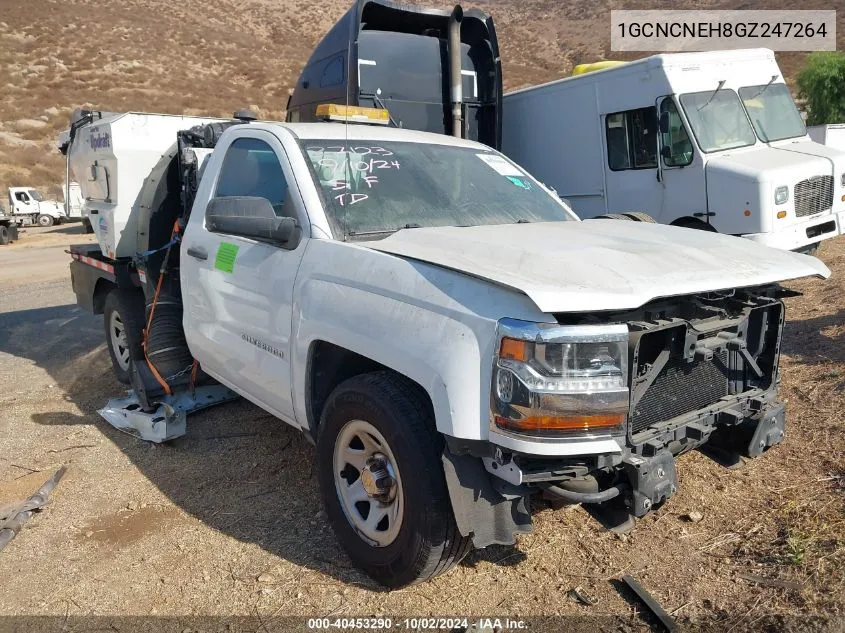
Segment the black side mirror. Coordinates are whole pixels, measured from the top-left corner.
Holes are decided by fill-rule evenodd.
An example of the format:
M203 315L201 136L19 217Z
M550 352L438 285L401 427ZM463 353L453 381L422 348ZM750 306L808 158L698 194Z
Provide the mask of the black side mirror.
M669 133L670 129L669 120L669 112L664 112L660 114L659 121L659 129L660 133L664 134Z
M297 233L298 223L293 217L278 217L268 199L257 197L218 197L211 200L207 206L205 215L206 225L209 231L238 235L272 243L289 248L295 248L297 242L292 244Z

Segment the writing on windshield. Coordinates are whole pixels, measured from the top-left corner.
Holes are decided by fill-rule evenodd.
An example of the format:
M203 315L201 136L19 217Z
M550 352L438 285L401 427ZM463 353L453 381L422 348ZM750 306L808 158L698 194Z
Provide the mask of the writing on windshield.
M541 187L520 168L492 150L413 142L340 142L336 140L301 140L300 144L306 155L329 217L338 233L346 237L388 233L404 228L443 226L468 226L525 222L559 221L572 219L560 201Z

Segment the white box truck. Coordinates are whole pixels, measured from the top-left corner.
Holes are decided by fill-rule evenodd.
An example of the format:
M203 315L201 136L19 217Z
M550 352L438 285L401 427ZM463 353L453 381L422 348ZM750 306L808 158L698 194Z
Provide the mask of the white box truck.
M820 241L845 232L845 152L812 142L770 49L657 55L506 94L503 99L502 151L571 203L582 219L610 213L645 212L661 223L700 228L741 236L777 248L813 252Z
M115 374L133 387L134 395L101 411L114 425L161 441L186 432L182 413L239 394L305 434L316 445L315 466L329 522L352 560L380 582L394 587L424 580L450 568L473 547L514 542L515 535L532 529L528 498L536 492L614 513L627 526L670 498L678 488L674 457L698 447L757 457L785 436L785 410L777 395L784 312L782 280L812 275L828 277L829 271L820 260L725 236L653 224L578 219L561 200L516 164L482 143L431 133L374 125L227 121L158 115L79 112L65 146L71 170L98 214L96 246L72 246L71 280L79 305L102 316ZM387 123L383 110L335 106L325 116Z
M834 124L811 126L807 129L812 140L816 142L836 149L845 152L845 123L841 124Z

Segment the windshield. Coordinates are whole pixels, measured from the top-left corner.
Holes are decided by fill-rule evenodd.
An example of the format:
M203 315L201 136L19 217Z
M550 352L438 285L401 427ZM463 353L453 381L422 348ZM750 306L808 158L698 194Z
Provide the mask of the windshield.
M756 142L756 137L736 93L732 90L722 89L680 95L680 101L698 143L704 152L712 152L752 145Z
M28 193L30 197L36 201L42 201L43 199L41 195L38 191L34 190L28 190L27 194Z
M806 134L805 125L797 109L787 86L783 83L743 87L739 89L739 93L750 119L759 138L764 142L768 142L803 136Z
M491 150L422 143L357 141L347 144L337 140L303 140L299 143L308 156L313 175L322 195L326 210L337 231L344 236L367 236L390 233L403 228L446 226L467 226L573 220L559 200L542 188L521 169L499 154Z

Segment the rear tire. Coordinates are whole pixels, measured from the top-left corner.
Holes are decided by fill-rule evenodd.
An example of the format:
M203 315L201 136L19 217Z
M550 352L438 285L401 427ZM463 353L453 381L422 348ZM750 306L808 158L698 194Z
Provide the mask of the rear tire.
M37 217L37 222L39 226L44 227L51 227L54 223L54 219L50 216L46 214L42 214Z
M131 364L143 358L142 339L144 307L143 298L141 293L123 289L112 289L107 296L104 307L104 324L107 344L115 377L121 383L130 384L130 370Z
M635 221L649 223L658 223L653 217L646 213L642 212L625 212L623 215Z
M597 216L592 219L608 219L628 221L634 221L633 218L626 216L628 215L613 213L608 213L610 214L605 214Z
M813 244L798 248L796 252L807 255L815 256L819 250L820 244L818 242Z
M11 236L7 227L3 225L0 225L0 245L8 245L11 241Z
M318 474L325 509L338 540L354 563L376 581L388 587L396 588L425 581L453 567L471 550L471 539L463 537L458 530L446 485L442 462L443 440L435 430L430 404L416 385L391 372L384 371L356 376L341 383L331 394L322 414L317 441ZM371 512L377 523L366 524ZM374 482L390 482L374 489Z

